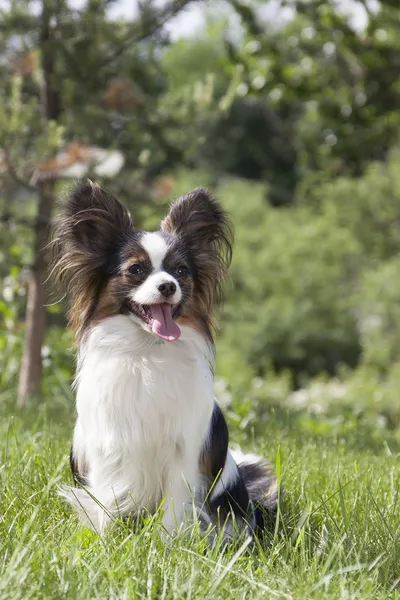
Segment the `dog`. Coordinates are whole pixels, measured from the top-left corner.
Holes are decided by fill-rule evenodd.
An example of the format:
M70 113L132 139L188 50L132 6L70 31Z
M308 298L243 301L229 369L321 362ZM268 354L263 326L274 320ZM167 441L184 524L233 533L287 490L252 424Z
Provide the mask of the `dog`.
M114 196L95 183L87 181L77 186L62 205L54 227L52 269L70 301L69 319L78 347L77 370L75 382L77 414L70 457L70 462L75 485L63 488L62 494L78 512L82 523L101 533L118 518L136 517L144 511L156 512L162 504L162 523L168 534L175 534L188 517L193 518L193 501L205 523L231 538L235 529L251 533L263 528L265 513L273 514L277 503L277 483L267 464L257 456L236 454L228 450L228 426L213 393L213 377L215 313L232 255L232 226L226 213L206 189L195 189L172 204L158 231L146 232L135 229L130 214Z

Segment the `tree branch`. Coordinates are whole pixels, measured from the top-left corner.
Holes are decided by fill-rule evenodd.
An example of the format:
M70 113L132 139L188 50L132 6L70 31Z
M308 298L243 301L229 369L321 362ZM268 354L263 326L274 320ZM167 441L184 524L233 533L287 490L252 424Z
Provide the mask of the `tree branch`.
M104 60L103 65L104 66L112 62L121 56L131 45L139 43L153 36L158 31L172 18L176 16L185 8L195 0L171 0L168 4L161 9L152 13L146 12L144 14L133 27L133 31L114 53Z

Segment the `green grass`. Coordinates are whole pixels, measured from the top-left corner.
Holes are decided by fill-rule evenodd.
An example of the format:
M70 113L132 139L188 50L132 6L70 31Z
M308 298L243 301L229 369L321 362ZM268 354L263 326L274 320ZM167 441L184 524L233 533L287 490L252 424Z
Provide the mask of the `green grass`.
M361 423L355 427L325 422L324 426L311 418L272 410L266 412L256 428L232 428L234 440L248 449L262 452L278 468L285 490L279 522L265 543L248 548L242 539L235 547L224 548L221 543L210 549L196 530L186 532L167 546L161 540L158 519L148 519L138 531L121 524L102 538L78 526L76 518L57 496L57 485L70 479L67 459L73 424L73 411L67 408L50 409L43 404L21 413L3 407L0 431L0 599L58 598L235 599L282 598L305 599L380 599L399 598L400 556L399 463L400 441L397 434L382 427L372 429Z

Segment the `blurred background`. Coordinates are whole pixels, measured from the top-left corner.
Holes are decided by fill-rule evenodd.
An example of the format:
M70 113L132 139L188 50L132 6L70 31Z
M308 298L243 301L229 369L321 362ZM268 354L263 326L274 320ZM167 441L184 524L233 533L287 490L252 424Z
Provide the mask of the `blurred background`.
M322 432L327 428L356 429L361 419L374 427L399 428L400 350L400 6L398 0L233 0L229 1L147 0L0 0L0 403L3 407L48 404L73 413L73 399L69 388L74 366L73 340L66 328L64 303L46 280L46 244L57 197L71 181L87 176L103 183L130 208L137 228L155 229L171 200L197 186L209 186L232 214L236 230L234 258L217 343L216 395L238 428L259 427L271 412L295 415L302 428Z

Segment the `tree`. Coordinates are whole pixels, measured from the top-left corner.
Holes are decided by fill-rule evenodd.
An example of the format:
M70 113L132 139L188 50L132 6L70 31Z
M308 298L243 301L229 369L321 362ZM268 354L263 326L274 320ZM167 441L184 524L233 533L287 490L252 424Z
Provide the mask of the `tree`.
M157 49L169 43L163 28L166 22L189 4L189 0L171 0L160 7L153 1L141 4L138 19L129 22L110 19L107 15L110 0L89 0L82 10L73 9L66 0L42 0L39 18L33 11L31 1L10 2L3 11L0 43L6 59L0 64L0 80L5 93L4 100L0 105L0 144L4 147L2 185L12 191L13 210L7 206L6 221L22 219L17 216L18 197L24 189L27 202L36 202L36 215L33 228L31 277L29 282L26 318L26 338L20 376L18 402L22 407L30 395L39 393L41 377L41 353L46 327L45 291L46 252L49 236L49 227L55 202L58 169L52 169L57 152L69 142L76 142L83 148L93 145L105 148L117 147L125 153L127 169L148 169L155 163L172 164L181 158L182 150L173 143L171 132L182 124L170 113L159 110L158 98L168 85L159 65ZM132 176L120 179L125 190L132 188Z
M385 160L388 151L398 137L400 119L398 111L400 92L397 83L397 74L400 63L400 8L397 2L379 3L379 9L373 12L368 9L368 2L358 2L365 7L367 22L365 29L356 28L343 13L339 13L335 0L288 0L281 2L281 7L290 7L293 12L293 19L274 26L263 23L256 10L256 5L233 0L232 4L241 18L244 39L238 44L226 39L227 48L232 63L241 67L243 75L239 85L240 93L260 100L271 110L286 110L286 118L293 120L294 145L297 151L297 168L299 175L312 171L323 171L330 176L340 175L360 176L370 160Z

